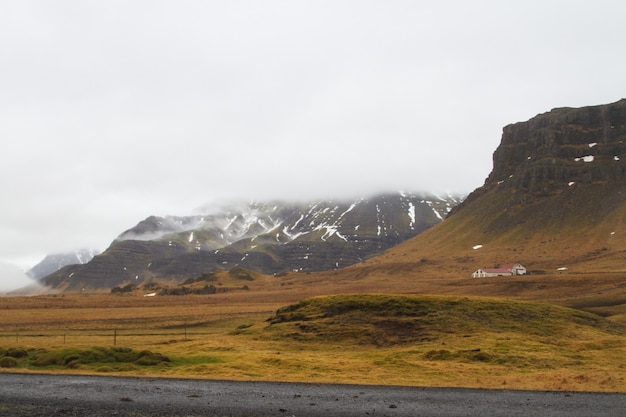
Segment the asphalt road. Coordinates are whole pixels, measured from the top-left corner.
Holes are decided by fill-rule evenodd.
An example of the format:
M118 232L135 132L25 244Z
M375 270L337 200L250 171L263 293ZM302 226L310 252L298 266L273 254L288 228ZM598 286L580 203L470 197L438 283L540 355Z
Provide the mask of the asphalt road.
M626 417L626 394L617 394L458 389L346 385L334 385L171 379L126 378L81 376L15 374L0 374L0 417L78 416L101 417L107 416L130 417L169 416L249 416L295 416L300 417L339 416L442 417L461 416L466 417L507 416Z

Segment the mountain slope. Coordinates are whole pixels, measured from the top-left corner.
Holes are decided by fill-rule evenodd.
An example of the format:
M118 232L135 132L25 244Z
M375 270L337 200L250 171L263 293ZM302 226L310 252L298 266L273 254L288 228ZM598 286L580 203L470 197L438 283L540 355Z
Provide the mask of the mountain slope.
M344 267L361 261L415 236L441 221L462 198L453 196L438 197L425 194L397 193L350 201L322 201L311 203L253 203L226 207L206 215L179 217L150 217L120 235L107 250L87 264L70 266L43 279L42 283L48 287L67 291L92 290L105 290L124 283L146 283L154 280L179 281L218 269L244 268L268 274L290 271L314 272Z
M464 202L455 207L444 222L391 250L385 256L371 260L369 267L378 271L405 263L405 270L421 275L467 277L477 268L518 261L534 273L555 272L557 268L567 268L571 272L612 272L625 270L626 246L626 99L607 105L579 108L560 108L537 116L529 121L510 125L504 128L501 144L493 154L494 168L483 186L472 192ZM417 262L426 258L430 262Z
M76 252L47 255L43 260L31 268L27 273L27 275L34 279L39 279L57 271L68 265L80 264L84 264L90 261L98 253L93 250L84 249Z

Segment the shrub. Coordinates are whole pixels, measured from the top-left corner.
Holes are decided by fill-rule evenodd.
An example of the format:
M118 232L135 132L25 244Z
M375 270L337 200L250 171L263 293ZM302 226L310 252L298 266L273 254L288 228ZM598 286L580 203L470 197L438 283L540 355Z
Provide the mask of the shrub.
M0 368L12 368L17 366L17 361L15 358L11 357L4 357L0 358Z
M24 349L20 348L10 348L6 351L5 356L6 356L14 358L20 358L28 356L28 352Z
M96 372L104 373L119 372L126 372L133 371L137 369L134 365L126 363L122 363L120 364L110 365L106 365L100 366L95 369Z
M423 355L423 358L427 360L438 361L445 360L449 360L453 358L453 354L449 351L444 349L439 349L441 350L431 350L427 352Z
M133 364L145 366L152 366L157 364L170 362L170 359L160 354L147 351L136 351L129 348L117 347L113 348L95 347L94 348L81 350L77 349L64 349L53 351L44 351L39 353L32 362L32 365L37 367L58 366L63 366L70 369L75 369L83 367L84 365L99 364L113 368L114 371L122 370L128 370L133 368Z
M181 285L190 285L195 283L198 282L204 281L209 282L213 282L217 281L217 276L215 272L208 272L210 273L205 273L200 276L196 277L189 278L182 283Z
M134 361L135 364L143 366L152 366L157 365L163 363L169 363L170 359L160 354L149 351L140 351L138 359Z
M69 361L68 361L65 366L69 369L77 369L81 368L81 365L79 360L77 359Z
M254 281L254 278L250 272L242 268L234 268L230 270L229 270L228 274L232 277L238 279L250 281Z
M217 291L216 287L212 285L208 285L208 284L202 288L195 291L193 291L197 294L203 295L210 294L215 294Z
M65 356L67 352L65 349L61 351L42 351L38 354L37 354L32 363L33 366L40 367L53 366L55 365L60 366L64 366L67 364Z
M136 287L132 284L129 284L123 287L118 286L114 287L111 289L111 293L127 293L132 292L132 290Z

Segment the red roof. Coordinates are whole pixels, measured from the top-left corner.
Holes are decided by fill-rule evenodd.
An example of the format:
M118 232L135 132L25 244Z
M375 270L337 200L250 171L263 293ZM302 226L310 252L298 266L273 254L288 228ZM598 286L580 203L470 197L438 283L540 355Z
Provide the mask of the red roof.
M510 269L502 268L483 268L482 270L486 273L501 273L510 274L512 273Z
M510 263L512 264L501 265L500 269L504 269L513 270L516 265L520 265L517 263Z

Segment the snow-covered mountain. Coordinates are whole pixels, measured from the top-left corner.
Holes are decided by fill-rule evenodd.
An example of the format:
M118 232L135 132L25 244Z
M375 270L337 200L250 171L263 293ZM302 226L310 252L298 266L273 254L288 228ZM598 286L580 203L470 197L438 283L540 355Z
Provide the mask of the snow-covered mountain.
M244 268L264 273L278 273L292 270L307 272L326 270L344 267L364 260L412 237L440 222L452 208L462 201L462 196L418 194L401 192L348 201L327 200L307 203L257 202L229 205L203 215L178 217L174 216L159 217L151 216L120 235L105 252L86 264L66 268L45 278L44 283L52 287L70 290L110 288L127 282L140 283L156 280L181 280L219 269Z
M90 249L84 249L76 252L47 255L44 259L30 269L26 274L30 277L37 280L55 272L68 265L80 264L84 264L88 262L100 252Z

